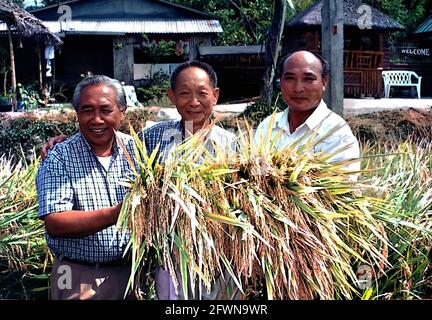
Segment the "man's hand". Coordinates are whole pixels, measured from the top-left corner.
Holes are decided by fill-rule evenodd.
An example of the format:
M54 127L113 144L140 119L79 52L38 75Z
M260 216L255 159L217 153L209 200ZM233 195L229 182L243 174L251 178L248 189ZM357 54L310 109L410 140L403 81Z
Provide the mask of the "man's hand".
M67 139L67 136L65 135L60 135L49 139L48 141L43 144L42 143L41 151L41 155L43 160L48 156L48 152L53 149L56 144L62 142Z
M75 238L82 237L94 234L111 226L116 224L122 207L123 201L118 204L111 207L90 211L81 211L75 210L65 211L49 214L43 217L46 229L50 236L55 237L66 237Z

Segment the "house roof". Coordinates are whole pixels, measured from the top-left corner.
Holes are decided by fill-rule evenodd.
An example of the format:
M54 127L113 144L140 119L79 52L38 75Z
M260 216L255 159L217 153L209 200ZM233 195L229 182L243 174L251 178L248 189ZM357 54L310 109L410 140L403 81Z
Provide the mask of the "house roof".
M427 19L422 22L414 31L415 34L421 34L428 33L432 32L432 15L430 15Z
M123 35L129 33L167 34L186 33L206 33L221 32L222 30L218 21L216 20L160 20L125 20L93 21L73 20L68 22L56 21L45 21L44 23L48 28L50 30L55 33L65 32L69 34L86 34Z
M34 16L21 8L15 4L8 1L2 1L0 4L0 30L7 31L7 25L9 25L13 33L17 33L24 36L33 38L37 40L57 47L61 45L62 41L48 29L44 26L42 22Z
M216 17L182 6L159 0L74 0L31 11L36 16L41 19L48 28L54 32L97 34L155 33L216 33L224 31ZM70 12L70 16L64 15Z
M307 9L299 13L286 23L286 27L290 28L314 26L321 26L321 11L323 4L323 0L320 0ZM344 26L353 27L358 27L358 22L361 21L366 12L359 7L365 5L358 0L343 0L344 20ZM372 30L401 30L405 27L389 16L370 6L371 10L371 23Z
M265 46L256 45L254 46L201 46L198 48L200 56L217 55L237 55L242 54L240 55L255 54L261 54L265 52Z

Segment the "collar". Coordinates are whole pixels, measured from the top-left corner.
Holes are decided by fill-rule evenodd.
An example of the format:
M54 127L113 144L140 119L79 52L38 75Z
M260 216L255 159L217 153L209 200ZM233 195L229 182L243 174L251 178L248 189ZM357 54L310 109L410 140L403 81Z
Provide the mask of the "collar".
M305 125L311 130L317 132L319 128L322 123L331 113L331 111L323 100L321 100L318 106L314 111L299 128L303 127ZM289 121L288 123L289 109L289 105L280 115L276 122L278 126L285 131L290 132Z
M207 128L211 127L211 128L205 138L205 141L209 139L215 141L217 141L217 133L215 128L217 128L217 127L212 119L209 119L209 125L202 129L199 130L208 130ZM175 128L182 132L182 138L184 141L185 137L185 129L181 120L180 120L175 124Z
M88 152L92 153L93 155L97 157L92 147L81 132L79 132L80 138L84 146L87 148ZM112 152L111 156L114 157L118 155L116 154L122 153L122 149L117 146L116 138L115 137L113 143L112 148ZM121 136L117 137L121 139ZM118 131L117 133L119 133Z

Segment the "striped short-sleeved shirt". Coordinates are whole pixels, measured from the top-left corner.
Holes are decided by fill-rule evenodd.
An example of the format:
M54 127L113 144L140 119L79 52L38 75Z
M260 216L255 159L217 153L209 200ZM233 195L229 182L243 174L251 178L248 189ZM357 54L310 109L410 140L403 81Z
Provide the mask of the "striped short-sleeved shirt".
M81 133L78 133L62 143L57 144L38 170L36 181L39 204L39 218L53 213L72 210L92 211L113 206L122 201L126 193L126 188L119 183L132 177L130 166L121 148L114 143L112 155L108 170L104 168ZM47 232L46 237L48 245L55 254L71 259L95 263L111 262L121 259L129 238L128 234L122 235L114 225L92 235L76 238L51 237ZM133 141L131 137L124 134L119 135L130 154L133 155Z
M164 121L145 129L140 135L144 134L144 139L148 154L151 154L159 144L158 157L160 156L160 161L163 162L175 146L183 142L184 138L184 131L181 121ZM237 140L235 134L232 133L217 126L213 126L208 135L205 141L206 147L210 152L214 153L213 144L217 145L219 149L229 152L233 152L236 150ZM184 299L179 289L179 293L175 292L172 278L167 271L158 266L155 276L156 280L157 294L159 298L173 300ZM202 298L205 300L213 300L224 292L220 287L219 283L213 285L210 293L207 293L205 289L202 290ZM231 281L229 276L226 276L225 280L227 283Z
M158 153L156 158L161 157L161 161L164 162L168 155L175 145L182 143L184 139L184 132L181 120L177 120L178 121L166 121L160 122L140 132L141 140L143 134L148 154L151 154L156 148L159 145ZM213 147L213 143L218 146L221 150L232 151L236 151L236 135L217 126L213 126L209 133L205 142L207 149L214 153Z

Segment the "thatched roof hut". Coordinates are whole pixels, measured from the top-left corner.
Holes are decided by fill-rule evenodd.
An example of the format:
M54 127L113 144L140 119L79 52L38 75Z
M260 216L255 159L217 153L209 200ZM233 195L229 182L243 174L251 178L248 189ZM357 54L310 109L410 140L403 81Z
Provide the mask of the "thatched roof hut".
M389 53L387 38L390 32L403 30L404 26L379 10L363 3L359 0L343 0L344 22L344 97L355 97L368 96L379 97L382 93L381 69L388 67ZM324 2L320 0L307 9L298 14L286 23L283 42L283 54L299 50L309 50L317 52L321 51L321 12Z
M37 40L42 42L46 45L51 45L55 47L59 47L63 42L55 35L48 30L48 28L43 25L42 21L38 19L34 16L15 4L7 1L0 1L0 22L3 22L10 26L12 32L16 32L23 36L35 38Z
M13 45L12 34L18 33L20 35L27 37L31 37L41 44L52 46L58 48L63 42L55 35L49 31L47 27L44 26L41 20L40 20L17 5L8 1L2 1L0 4L0 22L6 24L9 42L10 60L11 76L13 100L12 101L12 110L15 111L17 104L15 61ZM40 89L42 89L42 77L41 58L39 53L39 74Z
M297 15L287 22L286 27L291 28L313 26L321 26L321 10L324 2L320 0L310 7ZM380 11L370 6L371 12L371 24L372 30L380 30L395 31L404 29L404 26L399 23L392 18ZM344 22L344 27L353 27L358 28L358 23L362 16L365 14L363 10L359 9L364 4L357 0L343 0Z

